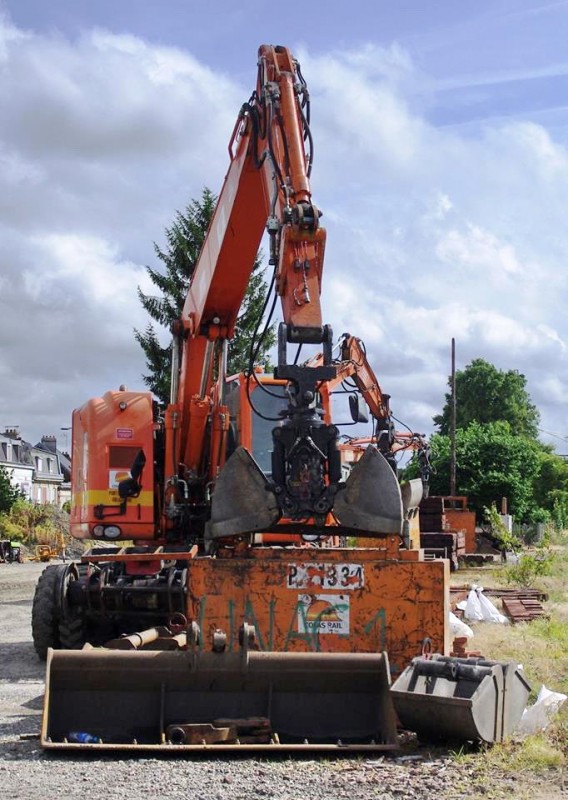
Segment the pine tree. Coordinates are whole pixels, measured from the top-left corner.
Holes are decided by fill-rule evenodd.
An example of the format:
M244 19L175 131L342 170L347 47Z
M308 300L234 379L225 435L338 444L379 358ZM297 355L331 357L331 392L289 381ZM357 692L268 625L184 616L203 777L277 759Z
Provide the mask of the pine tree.
M192 200L184 212L177 211L171 227L165 229L166 246L163 250L154 242L155 254L165 267L161 270L145 267L150 279L160 292L159 296L145 295L139 287L138 295L143 307L154 321L169 329L172 323L180 317L191 278L218 199L208 188L204 188L201 198ZM235 335L229 344L229 374L247 369L252 339L263 309L267 291L259 255L257 256L237 322ZM151 391L164 403L169 402L171 344L162 348L154 325L150 322L142 333L135 329L134 333L145 354L148 374L143 376L144 381ZM268 352L276 339L271 328L264 339L257 356L256 362L268 366Z

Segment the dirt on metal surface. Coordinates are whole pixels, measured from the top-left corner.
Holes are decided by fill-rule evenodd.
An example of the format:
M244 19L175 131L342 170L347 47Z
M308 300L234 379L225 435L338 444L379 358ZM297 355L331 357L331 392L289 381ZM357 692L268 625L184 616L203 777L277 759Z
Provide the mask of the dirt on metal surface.
M228 650L237 648L239 626L245 618L254 624L259 650L278 651L379 653L387 650L392 674L399 674L413 658L421 653L425 637L429 638L433 651L448 653L450 645L447 617L448 603L445 588L448 582L447 565L442 562L420 562L412 551L399 552L393 537L385 537L383 548L307 549L300 552L286 549L254 548L250 558L196 559L189 564L188 618L197 620L206 641L215 629L226 631Z

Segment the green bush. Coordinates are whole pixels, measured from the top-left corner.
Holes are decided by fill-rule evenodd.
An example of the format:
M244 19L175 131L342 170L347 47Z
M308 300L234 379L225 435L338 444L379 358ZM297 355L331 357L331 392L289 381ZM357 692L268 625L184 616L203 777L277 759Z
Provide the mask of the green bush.
M9 512L0 514L0 530L4 537L20 541L30 547L35 547L36 544L43 544L55 542L60 536L68 534L69 529L68 520L68 514L53 505L34 504L19 498L12 506Z
M544 549L540 549L533 554L525 554L521 555L517 564L513 564L503 569L502 573L505 580L508 584L526 588L533 586L537 579L544 576L550 575L552 571L554 557L552 553Z
M514 531L510 533L505 526L494 504L484 510L484 514L487 521L490 524L492 536L498 540L499 545L503 550L510 551L516 551L520 549L522 545L521 541Z
M560 532L568 529L568 492L563 490L555 490L550 493L552 500L552 519L556 530Z

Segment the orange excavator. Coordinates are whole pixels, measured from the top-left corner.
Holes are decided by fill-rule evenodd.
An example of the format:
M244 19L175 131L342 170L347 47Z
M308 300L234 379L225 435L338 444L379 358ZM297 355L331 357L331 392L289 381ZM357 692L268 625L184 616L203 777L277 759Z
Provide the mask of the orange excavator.
M446 560L427 561L404 533L413 492L401 488L390 459L395 443L387 400L354 349L358 340L343 343L349 367L333 361L331 328L323 322L320 299L326 233L309 187L312 159L309 94L298 63L285 47L261 46L256 88L240 111L229 144L229 168L174 334L170 403L163 413L149 393L120 389L91 400L73 414L71 534L97 542L77 563L48 567L39 580L33 604L32 625L36 651L48 661L41 743L45 749L143 749L160 752L234 748L393 749L398 745L390 687L390 673L399 674L425 649L448 655L449 568ZM278 358L273 377L254 369L255 346L247 375L227 377L227 349L264 230L268 232L275 296L280 298L283 320L278 329ZM376 426L374 439L349 462L342 455L339 427L332 422L331 393L349 374L371 408ZM298 364L287 352L304 344L322 347L315 363Z

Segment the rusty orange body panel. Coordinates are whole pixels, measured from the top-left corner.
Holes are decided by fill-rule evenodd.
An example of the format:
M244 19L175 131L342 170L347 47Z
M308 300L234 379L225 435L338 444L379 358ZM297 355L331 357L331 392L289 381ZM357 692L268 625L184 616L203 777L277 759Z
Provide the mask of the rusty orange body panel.
M71 535L78 539L99 538L94 530L97 525L117 528L117 539L155 540L154 487L145 483L138 496L129 500L128 504L122 502L118 492L118 482L129 477L132 465L139 451L149 454L153 454L154 440L153 404L151 393L108 391L103 397L90 400L73 413L73 489L70 524Z
M420 554L406 551L406 557L393 557L385 541L383 548L292 549L288 548L253 548L248 558L193 559L188 566L188 617L199 624L206 649L214 631L220 629L226 633L228 650L238 649L238 631L243 619L255 627L260 650L315 652L388 652L392 671L399 672L416 656L421 653L426 639L436 652L449 654L449 567L447 561L425 562L418 560Z
M477 550L476 525L476 513L467 509L467 497L461 496L446 497L445 514L451 530L454 531L463 531L465 534L465 543L466 553L475 553Z

